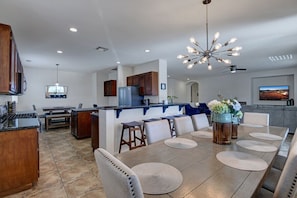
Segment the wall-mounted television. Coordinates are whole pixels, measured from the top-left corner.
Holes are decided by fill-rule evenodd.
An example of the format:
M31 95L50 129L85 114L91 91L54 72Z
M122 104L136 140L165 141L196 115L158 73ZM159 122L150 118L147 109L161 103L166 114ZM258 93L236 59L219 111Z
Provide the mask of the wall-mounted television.
M274 86L260 86L259 89L259 100L288 100L289 98L289 86L287 85L278 85Z
M47 85L46 88L45 94L45 98L67 98L68 88L67 86L53 85Z

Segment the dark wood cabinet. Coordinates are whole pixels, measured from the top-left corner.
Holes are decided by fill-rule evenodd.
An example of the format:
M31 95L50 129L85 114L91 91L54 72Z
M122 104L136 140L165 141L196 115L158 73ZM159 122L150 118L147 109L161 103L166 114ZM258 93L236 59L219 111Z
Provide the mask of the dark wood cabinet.
M127 77L127 86L139 86L139 91L140 95L157 96L158 94L158 72L146 72L148 73L144 73Z
M38 136L38 132L36 128L34 129L29 129L10 131L4 132L0 132L0 182L0 197L30 188L37 183L39 175L39 153Z
M71 131L72 135L78 139L87 138L91 137L91 113L93 112L97 112L98 110L91 109L87 110L83 109L73 109L71 113Z
M1 72L0 77L0 93L5 94L22 94L24 91L24 80L23 67L21 63L17 48L10 25L0 24L0 68Z
M117 87L116 80L108 80L110 81L105 81L104 84L104 96L116 96L117 94Z
M98 113L91 113L91 133L92 145L93 151L98 148L99 148L99 117Z

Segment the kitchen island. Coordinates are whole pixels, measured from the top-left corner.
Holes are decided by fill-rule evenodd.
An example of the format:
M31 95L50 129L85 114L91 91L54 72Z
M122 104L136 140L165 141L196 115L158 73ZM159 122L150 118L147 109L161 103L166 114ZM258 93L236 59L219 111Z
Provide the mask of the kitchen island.
M104 148L113 154L117 153L119 149L120 139L122 129L122 125L121 123L125 122L138 121L142 122L143 119L160 118L166 116L170 116L174 115L183 114L183 108L187 103L176 103L174 104L155 104L136 106L127 106L109 107L105 107L99 108L99 143L100 147ZM128 147L123 147L122 151L128 150Z

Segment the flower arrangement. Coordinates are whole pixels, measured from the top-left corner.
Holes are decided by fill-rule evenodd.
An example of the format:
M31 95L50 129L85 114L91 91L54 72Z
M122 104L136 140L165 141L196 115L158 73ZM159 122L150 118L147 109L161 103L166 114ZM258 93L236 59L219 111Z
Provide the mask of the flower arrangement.
M229 113L231 113L233 117L238 117L236 118L240 119L243 117L243 113L241 111L241 106L239 102L238 102L236 98L232 99L222 99L221 101L215 100L210 101L208 104L208 106L212 112L220 114Z

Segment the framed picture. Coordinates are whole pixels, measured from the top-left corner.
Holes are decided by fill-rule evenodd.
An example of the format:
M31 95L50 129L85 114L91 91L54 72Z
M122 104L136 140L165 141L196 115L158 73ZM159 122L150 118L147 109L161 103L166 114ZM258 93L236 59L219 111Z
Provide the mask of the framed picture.
M161 90L166 90L166 83L161 83Z

